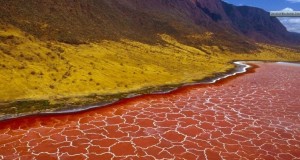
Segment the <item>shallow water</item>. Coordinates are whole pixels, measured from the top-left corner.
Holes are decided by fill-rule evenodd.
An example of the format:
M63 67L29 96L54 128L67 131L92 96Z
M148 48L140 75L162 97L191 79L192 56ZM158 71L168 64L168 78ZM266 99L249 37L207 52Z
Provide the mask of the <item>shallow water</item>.
M300 159L300 66L281 63L256 63L260 67L255 69L255 72L229 78L220 82L212 84L187 86L171 93L159 95L147 95L125 100L110 106L79 113L58 115L38 116L26 117L0 122L0 159L16 159L20 157L24 159L59 159L87 159L120 159L124 158L131 159L231 159L240 159L241 157L251 159L259 158L264 159L280 159L284 160L295 159Z

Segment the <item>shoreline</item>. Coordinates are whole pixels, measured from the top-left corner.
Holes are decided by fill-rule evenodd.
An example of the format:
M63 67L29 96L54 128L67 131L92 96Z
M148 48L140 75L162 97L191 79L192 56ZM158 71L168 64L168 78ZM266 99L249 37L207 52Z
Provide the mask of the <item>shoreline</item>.
M0 116L0 121L7 121L24 117L39 116L57 115L72 114L88 111L95 109L107 107L111 105L117 104L130 99L137 98L142 96L151 95L155 95L168 94L187 87L197 85L204 85L217 84L222 81L226 81L236 77L244 74L251 73L251 69L255 70L258 66L251 63L281 63L285 64L298 65L299 62L293 62L271 61L257 61L232 61L235 67L223 73L217 73L212 77L208 77L201 80L196 80L193 82L187 83L183 83L171 85L159 86L151 88L147 88L136 91L126 93L122 93L113 95L106 95L109 97L113 97L115 96L119 98L113 98L108 100L93 104L89 105L82 105L81 107L75 106L69 106L65 105L67 109L56 110L50 111L40 111L33 113L27 113L13 114L6 116Z
M54 157L69 157L75 155L81 155L73 158L83 159L87 158L103 159L129 157L135 158L146 157L160 158L165 157L172 158L201 159L207 155L212 155L212 159L216 158L220 159L228 157L246 157L251 160L259 157L263 159L274 158L287 158L281 154L290 155L291 159L299 156L297 143L293 143L299 134L298 112L294 112L299 108L300 101L299 97L300 93L299 86L300 65L294 66L276 63L250 62L258 67L249 68L246 73L240 74L223 79L211 84L185 86L166 94L144 95L134 98L124 99L113 105L70 114L40 115L26 117L0 122L1 142L0 153L4 159L11 159L16 157L33 158L38 156L42 159ZM274 154L264 156L266 151ZM274 138L282 140L273 143ZM281 147L274 149L273 144ZM165 148L166 152L158 155ZM194 153L194 149L200 150ZM190 155L186 155L188 149ZM291 145L285 142L290 141Z
M6 121L19 118L34 116L42 116L53 115L70 114L75 113L82 112L94 109L106 107L115 104L120 103L121 101L130 99L146 95L152 95L167 94L175 91L185 87L197 85L204 85L213 84L224 79L245 73L247 73L248 69L254 67L246 63L254 61L233 61L232 63L236 66L223 73L215 73L214 76L205 78L201 80L194 80L194 82L186 83L181 83L177 84L160 86L148 88L143 89L131 92L111 95L107 95L108 97L113 96L120 97L118 98L114 98L94 104L88 105L84 105L80 107L70 106L66 109L49 111L38 111L35 113L26 113L12 114L0 117L0 121ZM15 102L10 102L13 103Z

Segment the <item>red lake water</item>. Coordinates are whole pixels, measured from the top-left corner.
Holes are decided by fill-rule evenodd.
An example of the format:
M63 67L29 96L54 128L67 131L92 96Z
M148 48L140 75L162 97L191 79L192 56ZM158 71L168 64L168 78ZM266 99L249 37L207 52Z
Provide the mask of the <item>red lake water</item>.
M300 159L300 65L283 63L255 63L258 67L246 74L230 77L213 84L187 86L170 93L155 95L146 95L124 100L118 103L105 107L77 113L56 115L32 116L8 120L0 122L0 159L10 160L17 159L35 159L40 160L63 159L79 160L90 159L94 160L111 159L192 159L207 159L211 160L226 159L230 160L239 159L270 159L287 160Z

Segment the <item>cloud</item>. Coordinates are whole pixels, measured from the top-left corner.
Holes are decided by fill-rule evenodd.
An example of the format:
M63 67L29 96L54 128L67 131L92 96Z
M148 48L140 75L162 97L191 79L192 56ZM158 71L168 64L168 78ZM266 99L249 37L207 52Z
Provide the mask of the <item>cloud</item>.
M300 3L300 0L287 0L288 2L295 3Z
M290 18L285 17L283 18L278 18L281 22L287 29L288 31L292 32L296 32L300 33L300 18L296 17L288 17Z
M287 8L289 7L282 9L281 11L287 12L294 11L292 8Z
M287 30L291 32L295 32L300 33L300 17L278 17L278 18L281 22L287 29ZM291 8L288 7L283 9L280 11L289 12L295 11ZM298 0L299 1L300 3L300 0ZM293 0L295 1L297 0Z

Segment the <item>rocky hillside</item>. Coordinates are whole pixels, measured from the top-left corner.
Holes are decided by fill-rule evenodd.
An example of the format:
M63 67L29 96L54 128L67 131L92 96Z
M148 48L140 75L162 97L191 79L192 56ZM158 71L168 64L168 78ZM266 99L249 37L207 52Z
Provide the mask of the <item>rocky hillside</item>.
M231 6L218 0L37 0L0 0L0 119L45 111L66 110L84 106L113 101L137 93L146 93L210 77L229 71L234 67L233 60L300 61L299 50L283 47L286 43L297 45L299 38L294 34L287 32L277 19L269 17L265 11L255 8ZM256 43L258 42L266 42L270 44ZM274 46L278 43L282 46Z
M242 6L237 7L223 2L222 5L227 15L231 22L233 28L246 36L259 42L275 43L279 44L284 42L286 44L291 43L295 45L300 43L300 35L295 33L289 33L286 29L280 22L277 18L269 16L269 13L261 9L252 7Z
M215 45L228 47L238 52L255 49L253 40L262 42L275 43L288 43L297 44L300 38L290 34L276 18L269 17L267 12L256 8L246 7L238 7L227 4L219 0L131 0L42 0L38 1L34 0L0 0L1 3L0 10L1 23L11 24L43 40L55 40L71 44L78 44L104 40L104 39L115 40L126 38L148 43L156 43L158 40L157 33L165 33L173 36L181 42L198 47L202 45ZM197 36L209 31L214 34L209 39Z

